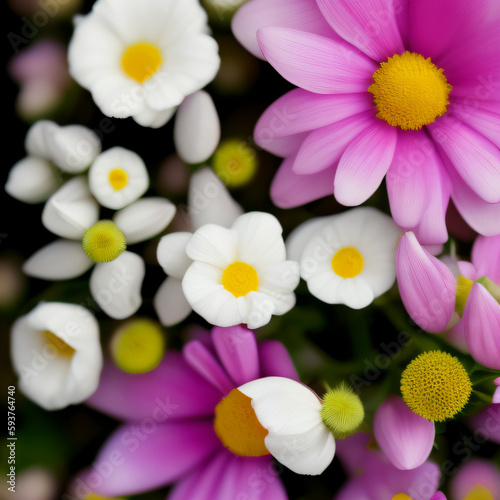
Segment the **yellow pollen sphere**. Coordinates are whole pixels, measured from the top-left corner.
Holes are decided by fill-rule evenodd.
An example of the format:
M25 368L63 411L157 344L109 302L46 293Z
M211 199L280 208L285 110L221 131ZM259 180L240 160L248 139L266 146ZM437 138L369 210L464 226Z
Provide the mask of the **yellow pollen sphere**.
M46 343L56 348L58 355L64 358L71 358L76 352L74 348L69 345L63 340L59 337L50 331L46 329L43 333Z
M468 373L458 359L448 353L440 351L430 351L421 354L411 361L402 374L401 383L401 390L403 399L412 411L431 421L440 422L453 417L463 409L468 401L472 390L472 385Z
M122 329L118 330L113 337L111 344L111 351L114 362L123 371L134 374L143 373L153 370L159 364L163 357L165 352L166 346L165 338L160 324L149 319L145 318L131 321Z
M362 272L364 265L364 259L361 253L355 247L344 247L336 252L331 261L331 265L334 272L339 276L345 279L356 277Z
M441 116L446 112L449 101L449 94L452 89L441 69L436 67L429 58L425 59L422 55L406 51L402 55L396 54L380 64L380 68L373 74L373 83L367 90L374 95L374 102L378 110L377 117L393 126L397 126L405 130L417 130L428 124L434 122L437 117Z
M134 80L142 84L155 74L161 65L163 60L161 52L155 45L145 42L141 42L130 46L126 49L122 56L121 62L122 68L127 75Z
M392 500L412 500L411 497L410 497L404 493L400 493L393 496Z
M109 262L117 258L126 248L126 240L124 235L120 229L110 220L101 220L88 229L84 234L82 241L83 248L88 257L98 263Z
M213 161L213 169L217 176L221 179L223 183L229 187L239 187L244 185L251 181L255 174L257 167L257 157L255 151L251 148L244 141L233 139L222 142L214 154Z
M115 168L109 172L108 179L111 186L114 191L119 191L126 187L128 183L128 173L121 168Z
M476 485L470 490L464 500L495 500L493 496L487 488L481 485Z
M257 291L259 284L258 274L254 267L244 262L237 261L227 266L222 275L222 284L225 289L233 294L236 298L247 295L250 291Z
M339 439L343 439L354 433L362 422L365 414L363 405L360 399L351 388L344 383L333 389L329 389L322 399L322 408L320 412L322 420L332 433L335 438Z
M265 446L264 440L268 432L260 423L251 405L251 399L237 389L233 389L230 393L219 402L215 409L214 429L222 444L233 453L240 456L259 456L268 455L269 452Z

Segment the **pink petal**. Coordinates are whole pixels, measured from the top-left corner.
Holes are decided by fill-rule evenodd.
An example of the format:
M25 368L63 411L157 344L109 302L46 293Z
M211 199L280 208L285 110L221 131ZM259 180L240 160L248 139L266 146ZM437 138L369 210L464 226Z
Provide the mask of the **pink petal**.
M357 476L364 465L365 460L375 460L379 458L380 452L372 449L368 447L371 439L371 434L364 432L359 432L347 438L336 441L336 454L340 460L343 467L349 476Z
M491 404L479 412L468 419L469 424L476 434L477 436L481 436L481 439L485 438L489 441L500 444L500 404Z
M231 25L234 36L246 49L259 58L264 58L258 44L256 34L258 29L267 26L274 26L285 27L318 34L325 36L333 35L332 31L314 2L307 0L254 0L241 6L233 17Z
M499 404L500 402L500 377L494 381L494 382L497 387L497 388L494 393L492 402L495 404Z
M222 393L222 395L227 395L235 386L219 362L206 346L199 341L195 340L186 344L183 349L183 355L188 364L206 380Z
M301 89L294 89L281 97L268 107L258 120L254 133L256 140L273 134L277 137L283 137L307 131L314 130L363 112L373 109L373 100L369 93L345 94L317 94Z
M397 140L397 129L381 121L373 124L352 141L340 159L334 181L334 196L341 204L349 206L359 205L368 199L380 185L392 161Z
M464 326L466 342L469 350L473 358L478 362L489 368L500 370L500 305L481 283L474 283L468 296L463 315Z
M122 371L113 363L109 361L104 364L98 389L85 403L91 407L119 419L137 421L152 417L159 423L169 419L173 419L211 415L216 405L221 399L220 393L204 380L185 362L180 354L169 351L161 363L152 371L142 374L129 374Z
M452 273L444 264L421 247L413 233L408 231L400 237L396 258L396 269L397 281L402 301L410 317L422 328L428 332L439 333L445 330L454 312L456 283Z
M465 339L464 322L460 319L455 325L445 332L444 336L449 343L458 349L465 353L469 353Z
M223 366L231 378L235 386L239 386L254 379L259 378L259 363L257 345L254 333L244 326L238 325L231 327L214 327L212 330L212 339L218 356Z
M453 477L450 483L450 495L453 500L463 500L474 486L479 485L486 487L489 491L494 499L500 498L500 473L497 466L490 460L479 458L474 458L461 466Z
M259 343L258 349L260 366L260 377L276 376L293 379L298 381L299 379L297 372L286 348L281 342L270 340Z
M372 75L377 68L376 64L365 56L351 48L329 38L295 30L276 27L261 28L257 34L260 47L268 62L287 80L297 86L316 93L325 94L366 92L372 81Z
M433 447L435 435L434 423L413 412L399 396L389 395L384 402L376 410L373 424L375 437L379 446L395 467L402 470L408 470L417 468L427 460Z
M404 48L395 17L395 8L392 3L385 0L366 0L362 2L343 0L317 0L318 5L326 19L333 28L341 37L355 46L377 62L383 62L395 54L400 54L404 52Z
M472 262L477 270L478 277L486 276L490 279L500 285L500 234L494 236L478 236L475 241L472 249L471 258Z
M429 499L431 500L447 500L445 495L441 492L438 492Z
M427 127L442 152L447 156L454 168L466 183L476 194L489 203L495 203L500 201L500 152L496 146L482 135L448 114Z
M278 170L272 182L270 194L272 200L275 205L281 208L290 208L299 206L324 197L328 195L333 195L333 181L335 173L335 168L330 168L314 174L308 175L299 175L294 173L292 168L296 158L293 154L284 160Z
M305 132L282 137L277 136L271 128L261 128L255 132L254 138L257 145L266 151L275 155L276 156L284 158L297 152L309 133Z
M293 166L293 171L298 174L312 174L320 171L337 164L348 146L351 142L368 128L373 122L373 112L367 112L355 115L313 131L306 138L298 151L296 159Z
M452 108L451 113L460 120L492 142L498 148L500 148L500 136L499 132L500 128L500 114L481 109L471 108L467 104L467 100L463 100L461 103L460 99Z
M170 422L154 426L147 418L140 423L123 425L108 438L92 465L96 478L88 477L87 483L96 494L111 497L134 494L161 487L175 481L198 465L216 450L221 445L213 429L213 420L181 422Z

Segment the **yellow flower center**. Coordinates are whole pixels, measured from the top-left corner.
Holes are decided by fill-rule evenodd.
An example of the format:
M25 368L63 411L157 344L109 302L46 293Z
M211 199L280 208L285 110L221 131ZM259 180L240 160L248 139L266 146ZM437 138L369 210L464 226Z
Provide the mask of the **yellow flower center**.
M239 187L245 185L254 177L257 167L257 159L255 151L244 142L239 140L225 140L218 148L214 154L213 161L213 168L215 172L227 187Z
M343 383L333 390L331 388L323 397L321 413L322 420L336 438L343 439L354 433L362 422L365 414L363 405L360 399L353 391L350 387Z
M117 258L126 248L126 240L124 235L120 229L110 220L101 220L88 229L84 234L82 241L83 248L88 257L98 263L109 262Z
M230 292L236 297L244 296L252 291L257 291L259 284L258 274L254 267L246 263L237 261L227 266L222 275L222 284L225 289Z
M109 172L109 177L108 175L109 182L114 191L119 191L126 187L128 183L128 173L121 168L115 168Z
M392 126L398 126L404 130L411 129L416 130L435 121L436 118L444 114L449 103L449 94L452 87L447 81L442 69L435 66L429 58L425 59L422 55L406 51L400 55L396 54L380 64L380 68L373 74L373 83L367 90L374 95L374 102L378 110L377 117L384 120Z
M64 358L72 358L76 351L62 339L50 331L46 329L43 333L46 343L56 348L59 355Z
M251 399L237 389L233 389L228 395L219 402L215 409L215 413L214 428L216 433L223 445L236 455L243 456L262 456L270 453L265 446L264 440L268 432L259 422L251 405Z
M461 275L457 280L455 307L456 312L462 317L468 296L471 290L472 286L474 282L471 280Z
M486 487L480 485L476 485L470 490L464 500L494 500L494 497Z
M404 493L400 493L393 496L392 500L412 500L411 497L410 497Z
M155 74L161 65L163 60L161 52L155 45L145 42L141 42L130 46L126 49L122 56L121 62L122 68L127 75L134 80L142 84Z
M123 329L116 332L111 345L111 350L113 358L117 366L125 372L134 374L147 372L153 370L160 362L165 352L165 339L161 326L157 323L148 319L137 319L130 323Z
M410 363L403 372L401 380L401 390L403 399L412 411L429 420L439 422L453 417L464 408L471 394L472 386L468 373L458 359L448 353L440 351L429 351L421 354Z
M85 498L85 500L125 500L121 497L119 498L115 497L111 498L112 497L105 497L98 495L94 493L91 493L90 495Z
M344 247L336 252L331 261L331 265L334 272L339 276L343 278L352 278L359 275L362 272L364 264L364 259L361 253L355 247Z

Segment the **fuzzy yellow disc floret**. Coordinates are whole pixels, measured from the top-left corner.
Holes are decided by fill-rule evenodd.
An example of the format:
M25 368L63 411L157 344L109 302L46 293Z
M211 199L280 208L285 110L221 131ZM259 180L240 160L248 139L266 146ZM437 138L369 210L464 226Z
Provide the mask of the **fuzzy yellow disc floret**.
M458 359L448 353L440 351L430 351L421 354L410 363L403 372L401 380L401 390L403 399L412 411L429 420L439 422L453 417L462 410L468 401L472 390L472 385L468 373Z
M245 185L253 179L257 169L257 159L255 150L250 147L246 142L235 139L230 139L222 142L216 151L213 158L213 168L215 172L228 187L239 187Z
M126 248L126 240L122 231L110 220L101 220L88 229L84 234L82 241L83 248L88 257L98 263L109 262L117 258Z

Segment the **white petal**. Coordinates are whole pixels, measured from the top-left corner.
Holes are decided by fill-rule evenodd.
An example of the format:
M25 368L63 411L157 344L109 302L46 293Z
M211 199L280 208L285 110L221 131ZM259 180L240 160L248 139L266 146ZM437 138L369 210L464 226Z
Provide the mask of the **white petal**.
M63 239L59 239L43 247L26 260L23 266L23 272L29 276L49 280L64 280L74 278L79 276L86 272L95 263L84 253L81 242L72 241Z
M187 245L192 236L192 233L186 232L176 232L165 235L161 238L157 248L157 258L159 263L167 274L181 281L185 273L193 261L188 256L186 252Z
M174 141L177 153L186 163L195 164L206 161L214 152L220 140L220 124L218 114L211 96L206 91L200 90L185 98L179 107L176 116L174 127Z
M248 212L237 218L231 229L238 234L238 259L255 266L260 265L274 264L282 262L286 259L286 251L284 242L282 236L282 228L277 218L270 214L262 212Z
M15 163L10 171L5 186L5 191L14 198L22 202L36 204L47 200L57 189L61 182L50 165L45 159L29 156Z
M174 217L177 208L171 202L166 199L157 197L150 198L143 198L126 207L119 211L114 215L113 220L117 226L124 234L128 245L149 239L163 231L168 225Z
M146 127L155 128L159 128L166 124L177 110L177 105L172 107L161 111L156 110L146 107L140 112L132 115L133 119L140 125Z
M216 266L223 270L231 263L238 260L237 235L234 231L212 224L207 224L196 231L190 240L186 248L186 253L191 259Z
M141 157L134 152L121 147L114 147L100 154L93 163L89 170L89 186L92 193L102 206L113 209L120 209L140 198L147 190L149 186L149 177L146 166ZM118 190L114 189L109 180L110 172L119 168L126 172L127 176L126 185L122 188Z
M19 384L21 389L28 397L47 410L61 409L71 404L77 404L88 398L97 388L102 367L102 356L98 323L90 312L79 305L60 303L40 303L37 307L14 323L11 334L11 353L14 369L20 378ZM48 342L44 334L47 329L76 350L71 358L59 355L57 345Z
M356 309L360 309L365 307L373 301L374 297L373 291L367 282L360 277L354 277L356 278L345 279L341 281L338 292L341 302L351 308Z
M190 182L188 196L188 208L194 230L195 230L206 224L216 224L224 227L229 228L234 222L243 212L242 208L230 195L226 187L220 179L210 167L206 167L192 174Z
M50 137L59 127L55 122L48 120L39 120L30 127L26 135L25 142L25 149L28 155L46 159L49 159L48 137Z
M55 234L64 238L73 239L81 239L85 231L98 221L99 206L92 197L85 180L81 177L76 177L66 182L56 193L49 198L44 207L42 214L42 223L49 230Z
M184 320L192 311L191 307L184 295L182 288L182 281L169 276L160 286L154 297L153 304L156 312L162 325L167 326L172 326L177 324Z
M311 239L322 227L328 221L329 217L318 217L309 220L301 224L290 233L285 242L287 253L287 257L291 260L300 261L302 252Z
M138 310L142 303L141 290L142 284L145 274L145 265L143 259L138 255L131 252L125 251L117 258L110 262L97 264L92 272L90 279L90 288L93 298L105 313L109 316L115 319L122 319L130 317Z

